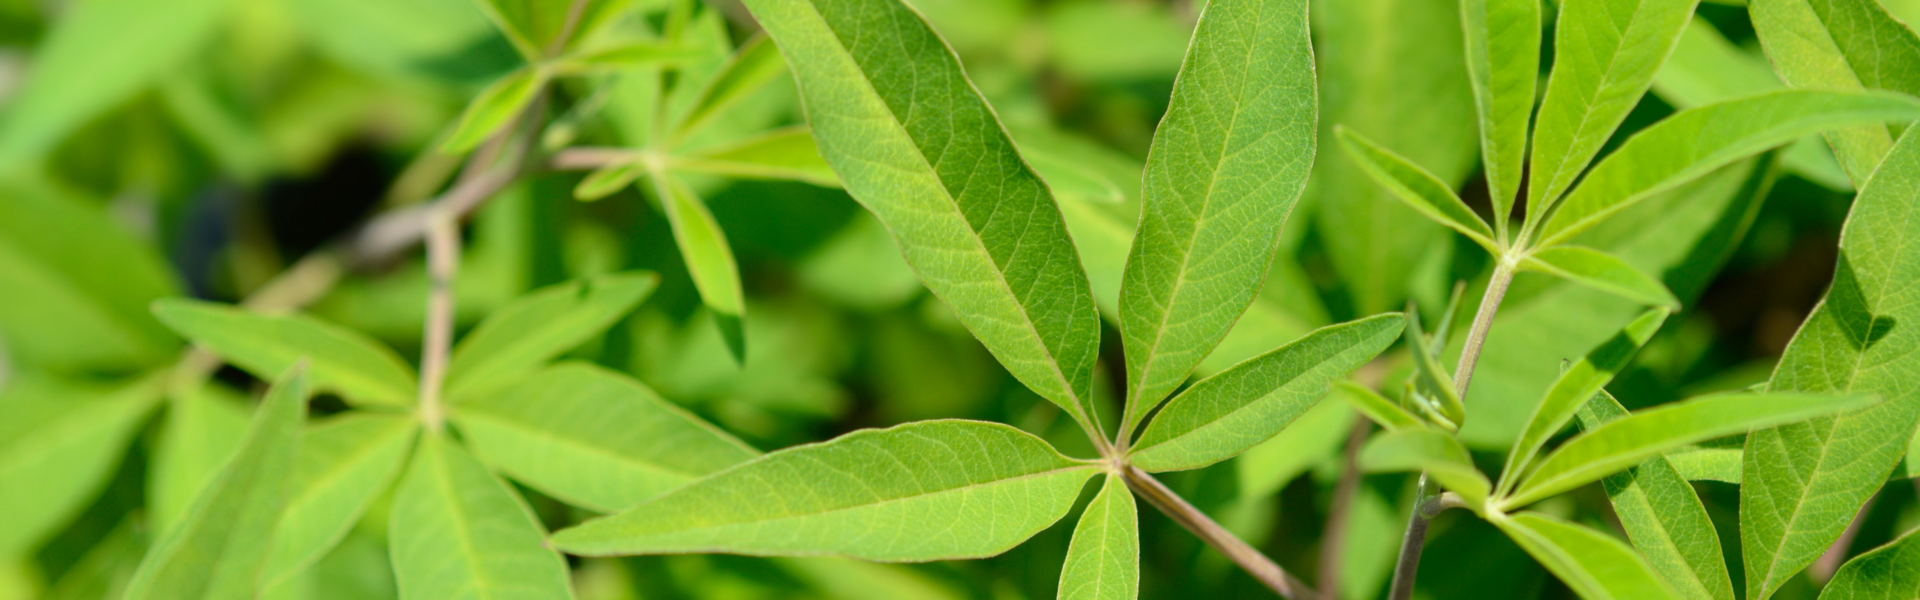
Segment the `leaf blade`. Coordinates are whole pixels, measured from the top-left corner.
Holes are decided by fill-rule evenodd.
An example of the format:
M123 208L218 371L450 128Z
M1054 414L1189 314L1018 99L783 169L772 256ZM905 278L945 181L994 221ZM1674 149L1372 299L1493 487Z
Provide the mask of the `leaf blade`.
M658 284L659 276L650 272L629 272L564 283L534 291L495 310L456 345L449 360L447 375L448 397L458 398L468 391L507 381L539 369L546 362L605 330L650 296Z
M441 435L424 435L395 495L389 525L392 563L402 600L458 597L464 594L522 600L572 600L565 563L556 552L542 547L542 528L519 496L459 447Z
M1920 596L1920 542L1915 542L1916 535L1910 530L1891 542L1848 561L1839 568L1821 591L1819 600L1853 600L1890 599Z
M1356 131L1336 125L1335 132L1348 156L1375 182L1411 208L1437 223L1459 232L1493 253L1498 253L1493 230L1457 196L1449 186L1424 169L1374 142Z
M1682 598L1693 600L1734 600L1735 596L1716 531L1706 509L1691 486L1663 456L1654 456L1627 471L1607 476L1603 481L1605 490L1622 527L1637 550L1646 558L1653 569ZM1587 430L1628 417L1628 411L1603 390L1579 412L1580 425Z
M1057 597L1062 600L1132 600L1138 596L1139 560L1139 537L1136 505L1131 492L1118 476L1107 474L1099 492L1083 513L1073 532L1060 578Z
M1675 598L1675 594L1661 582L1642 558L1616 539L1579 525L1536 513L1522 513L1511 517L1494 519L1493 523L1550 571L1582 597L1591 600L1627 600Z
M1379 436L1370 441L1361 454L1361 462L1369 472L1421 471L1457 494L1476 512L1481 512L1486 505L1491 488L1490 482L1474 465L1466 449L1449 434L1429 429L1406 429Z
M1897 91L1911 95L1920 94L1920 76L1913 71L1920 66L1920 38L1876 2L1855 0L1758 0L1749 7L1755 32L1776 73L1792 87L1847 90L1868 89ZM1826 136L1843 168L1857 188L1863 185L1892 146L1900 128L1864 126L1828 132Z
M155 302L153 312L162 322L225 359L257 376L283 371L304 357L309 361L308 376L316 390L338 392L349 401L364 405L406 406L413 403L416 385L414 375L406 363L388 348L358 332L300 314L273 316L251 313L235 307L185 299L163 299Z
M1678 299L1658 280L1612 255L1586 247L1566 245L1536 251L1522 265L1526 268L1543 272L1592 288L1611 293L1649 306L1663 306L1675 310L1680 308Z
M679 249L703 303L712 313L729 351L737 364L744 364L747 356L744 328L745 308L744 294L737 263L725 235L704 202L680 179L664 170L653 170L650 175Z
M9 517L0 520L0 555L24 556L79 514L108 481L140 424L162 397L159 379L144 380L110 392L34 378L21 377L9 383L5 393L0 393L0 408L9 416L0 427L0 508Z
M1547 391L1509 453L1499 481L1498 491L1503 494L1511 489L1549 438L1565 426L1585 403L1603 388L1631 359L1664 322L1669 313L1664 309L1656 308L1645 312L1610 339L1597 346L1579 361L1566 369Z
M369 507L390 487L405 465L418 427L416 422L405 417L361 412L348 414L311 427L301 434L301 450L290 479L287 497L262 574L263 591L301 574L339 544Z
M1460 3L1466 45L1467 67L1474 94L1484 164L1497 230L1504 232L1519 189L1538 77L1539 48L1541 41L1541 11L1538 0L1467 0Z

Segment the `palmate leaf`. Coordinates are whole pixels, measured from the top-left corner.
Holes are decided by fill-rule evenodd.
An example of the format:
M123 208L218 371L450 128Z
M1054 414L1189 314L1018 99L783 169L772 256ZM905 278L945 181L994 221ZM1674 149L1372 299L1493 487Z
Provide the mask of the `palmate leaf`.
M468 391L507 382L536 370L555 357L605 331L647 297L657 287L659 276L648 271L598 276L591 279L560 284L535 291L495 310L453 349L447 372L448 397L458 398Z
M1172 400L1154 417L1128 455L1133 465L1150 472L1196 469L1230 458L1270 438L1326 396L1332 384L1367 363L1393 343L1405 325L1405 317L1393 312L1323 328L1266 354L1248 360L1193 385Z
M1566 369L1547 391L1507 456L1498 487L1502 495L1511 490L1549 438L1561 430L1585 403L1609 383L1661 326L1670 313L1665 308L1655 308L1644 313L1611 338L1588 352L1586 356Z
M534 514L514 491L488 471L468 453L443 435L427 434L421 440L394 497L389 520L390 554L402 600L422 600L452 598L491 598L518 600L572 600L565 561L556 553L542 546L543 531Z
M957 58L914 11L896 0L751 0L745 4L783 52L798 82L815 139L850 194L886 224L925 283L1020 381L1063 408L1091 434L1097 431L1088 405L1099 334L1098 318L1083 270L1056 207L1040 179L1025 165L989 107L964 76Z
M355 412L314 424L301 434L299 456L290 479L285 504L263 572L261 589L268 589L299 574L339 544L369 507L387 490L404 465L419 425L412 419L400 416Z
M170 297L154 302L153 312L161 321L227 361L258 376L270 377L303 359L308 361L307 373L317 391L335 392L354 405L406 406L413 403L417 385L411 368L392 350L361 333L300 314L268 316L225 305Z
M255 598L259 578L284 501L286 488L296 459L300 429L306 415L309 387L304 365L295 365L269 389L238 450L214 481L202 490L183 519L160 536L137 570L124 596L128 600L191 598L218 600Z
M1908 447L1920 409L1920 396L1909 383L1920 368L1919 308L1911 282L1920 278L1920 257L1909 246L1920 233L1913 213L1920 204L1920 139L1910 128L1860 191L1840 236L1840 257L1832 286L1788 345L1767 388L1774 392L1881 394L1887 401L1874 407L1752 433L1745 444L1740 517L1749 599L1763 600L1823 552L1842 533L1852 516L1880 487Z
M1791 87L1841 90L1874 89L1920 95L1920 37L1892 16L1875 0L1754 0L1749 9L1758 39L1777 72ZM1827 137L1845 171L1858 188L1864 183L1891 147L1900 129L1868 125L1828 132Z
M744 364L747 356L744 326L745 302L738 266L726 237L704 202L678 177L666 171L655 169L648 174L669 223L675 241L704 304L711 311L728 349L737 364Z
M1661 581L1641 556L1615 538L1580 525L1542 514L1532 512L1493 519L1493 523L1576 593L1588 600L1656 600L1677 598L1674 592Z
M1704 506L1693 489L1664 456L1653 456L1628 470L1605 477L1603 485L1620 523L1634 546L1663 580L1684 600L1734 600L1735 596L1716 531ZM1590 431L1599 426L1626 418L1629 412L1604 390L1577 413L1582 428Z
M1369 472L1419 471L1427 474L1447 489L1457 494L1476 512L1482 511L1491 489L1491 483L1474 465L1466 449L1448 433L1430 429L1407 429L1378 436L1368 443L1361 455L1361 462Z
M628 507L705 475L750 459L759 454L738 440L665 401L637 381L603 368L571 363L553 367L513 385L453 406L451 416L478 457L511 477L566 502L604 513Z
M1617 295L1647 305L1679 309L1679 302L1663 283L1612 255L1589 248L1569 245L1550 248L1535 252L1522 264L1525 268L1551 274L1582 285Z
M1435 222L1455 230L1495 254L1500 252L1493 230L1456 195L1450 186L1419 166L1380 146L1356 131L1337 125L1334 130L1348 156L1379 185L1409 206Z
M1085 510L1075 527L1061 574L1057 596L1060 600L1132 600L1138 597L1139 560L1139 538L1137 509L1131 492L1119 476L1107 475L1099 492Z
M695 552L721 552L754 555L836 555L875 561L898 562L987 557L1006 551L1065 516L1089 478L1098 472L1096 465L1066 458L1034 436L1003 424L953 420L915 422L883 430L862 430L828 441L778 451L710 476L618 513L554 534L551 544L571 554L590 556Z
M1893 541L1852 559L1839 568L1821 591L1819 600L1898 600L1920 597L1920 540L1912 530Z
M1537 83L1541 36L1541 9L1538 0L1465 0L1460 3L1468 70L1474 93L1483 158L1497 230L1504 232L1519 189Z
M105 390L40 378L20 376L9 382L0 397L0 438L0 512L0 556L24 556L85 509L87 504L107 483L143 420L162 397L162 378L146 378L116 390Z
M1127 365L1127 400L1120 431L1126 436L1165 395L1178 387L1227 333L1258 292L1279 244L1279 231L1297 201L1311 168L1315 146L1316 95L1305 0L1218 0L1206 4L1179 74L1168 111L1158 127L1145 169L1143 212L1122 279L1119 301L1121 328Z

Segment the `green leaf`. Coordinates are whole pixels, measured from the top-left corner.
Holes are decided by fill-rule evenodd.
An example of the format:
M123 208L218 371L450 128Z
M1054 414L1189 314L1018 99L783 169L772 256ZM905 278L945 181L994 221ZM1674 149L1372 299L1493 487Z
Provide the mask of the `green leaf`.
M523 56L531 62L556 54L574 42L588 37L605 23L618 17L634 0L587 0L580 2L557 0L483 0L480 4ZM568 15L575 4L582 4L579 16Z
M447 373L448 397L459 398L463 393L509 382L543 367L547 362L606 330L652 293L659 281L658 275L648 272L627 272L560 284L536 290L495 310L453 349Z
M1333 393L1344 400L1375 423L1390 431L1396 431L1427 428L1426 423L1391 400L1362 385L1349 381L1339 381L1334 384Z
M1821 591L1820 600L1895 600L1920 597L1920 545L1914 532L1909 531L1892 542L1849 560L1837 570Z
M565 561L557 553L542 546L543 532L534 514L513 490L458 446L441 435L424 435L395 495L388 522L391 558L402 600L454 598L498 598L520 600L572 600Z
M1663 584L1645 561L1630 548L1616 539L1583 526L1538 513L1523 513L1509 517L1492 519L1493 523L1576 593L1586 600L1652 600L1677 598L1673 591Z
M1655 308L1647 311L1608 340L1589 351L1587 355L1562 372L1537 405L1526 427L1515 441L1501 474L1498 490L1503 496L1510 490L1551 436L1557 433L1574 417L1578 410L1606 385L1633 357L1660 327L1670 313L1665 308Z
M1898 94L1876 92L1779 91L1681 111L1635 134L1585 176L1580 186L1559 204L1541 229L1539 247L1556 245L1628 206L1739 159L1791 141L1800 137L1843 126L1920 119L1920 101Z
M1146 428L1128 454L1133 465L1151 472L1196 469L1230 458L1275 435L1326 395L1333 384L1368 362L1395 342L1406 322L1399 313L1388 313L1319 329L1309 335L1198 382L1167 403Z
M1574 437L1539 462L1538 467L1525 477L1502 504L1508 508L1524 506L1611 475L1670 449L1692 443L1879 404L1879 398L1869 395L1840 396L1784 393L1758 394L1737 393L1712 395L1669 404L1641 412Z
M1305 0L1216 0L1206 4L1179 73L1166 116L1160 121L1145 168L1143 211L1122 278L1118 307L1127 371L1127 395L1120 435L1129 436L1150 410L1188 378L1194 368L1219 343L1258 293L1279 243L1278 232L1297 201L1310 171L1315 148L1316 91Z
M1586 247L1563 245L1536 251L1522 264L1524 268L1550 274L1582 285L1626 298L1645 305L1666 307L1677 311L1681 305L1663 283L1612 255Z
M15 377L0 395L0 440L0 515L0 556L24 556L82 512L108 482L134 434L161 397L161 378L147 378L112 392L34 377Z
M650 176L655 185L655 190L670 224L677 245L703 302L713 315L729 351L737 364L744 364L747 357L743 325L745 306L740 276L735 258L723 232L703 201L685 183L666 171L654 170Z
M165 531L185 514L193 500L231 458L245 436L252 412L251 402L246 398L219 385L206 384L193 391L177 393L169 404L160 440L151 457L147 479L147 515L154 531Z
M1063 517L1098 467L1061 456L1039 438L998 423L950 420L917 422L882 430L860 430L827 442L784 449L697 481L612 516L555 533L551 544L572 554L592 556L697 552L721 552L752 555L836 555L875 561L902 562L993 556L1009 549Z
M1041 176L1057 199L1071 202L1122 203L1127 201L1128 196L1121 186L1094 167L1085 165L1084 156L1056 153L1057 149L1045 144L1033 144L1021 139L1019 146L1022 155L1035 172Z
M640 176L646 173L645 165L635 162L622 162L601 167L591 172L583 178L573 191L575 199L583 201L594 201L616 193L635 182Z
M185 517L161 536L138 568L125 595L126 600L193 598L212 600L255 598L261 570L271 546L274 529L282 509L288 482L296 461L301 425L305 418L309 393L308 378L304 366L296 365L275 381L256 413L239 448L215 480L199 493Z
M357 405L410 406L417 388L411 368L390 349L359 333L300 314L273 316L256 314L231 306L171 297L154 302L153 313L164 323L214 353L257 376L270 377L273 372L283 371L305 357L309 362L308 375L317 391L336 392Z
M606 72L640 69L700 60L705 54L698 50L658 40L635 40L583 49L556 60L554 67L557 74L571 75L581 73Z
M1663 456L1653 456L1628 470L1605 477L1603 485L1620 523L1634 546L1648 561L1653 570L1682 598L1688 600L1734 600L1734 594L1716 531L1704 506L1691 486ZM1603 391L1586 404L1578 414L1582 428L1588 430L1627 418L1629 413L1609 394Z
M1380 146L1356 131L1337 125L1334 130L1348 156L1377 184L1386 189L1407 205L1433 221L1461 233L1496 255L1500 253L1493 230L1456 195L1450 186L1419 166Z
M1437 422L1450 431L1455 430L1462 424L1466 416L1463 402L1447 369L1441 365L1434 349L1435 343L1422 330L1419 316L1410 301L1405 339L1413 360L1414 372L1409 383L1409 391L1413 393L1407 400L1424 413L1431 422Z
M1887 90L1920 95L1920 37L1873 0L1757 0L1749 8L1756 34L1776 71L1791 87L1836 90ZM1862 186L1891 147L1901 127L1862 126L1828 132L1827 137L1845 171L1857 187Z
M1648 89L1659 68L1672 51L1691 16L1697 0L1569 0L1561 4L1555 28L1555 60L1535 122L1527 200L1528 225L1543 218L1580 175Z
M0 290L0 334L16 361L64 369L119 370L156 365L178 353L179 341L147 313L147 305L157 298L179 294L174 278L154 245L131 234L104 211L46 185L0 181Z
M698 97L673 129L673 140L683 140L784 72L786 68L778 49L763 36L756 36L742 44L721 70L708 81Z
M1476 512L1481 512L1486 505L1491 486L1487 478L1474 465L1466 449L1449 434L1429 429L1407 429L1383 434L1370 441L1362 452L1360 460L1368 472L1420 471L1427 474L1447 489L1456 493Z
M570 363L550 368L513 386L453 406L452 417L479 458L509 476L558 499L595 511L609 512L639 503L700 477L753 458L758 454L730 435L663 400L644 385L618 373L583 364Z
M1464 0L1460 5L1466 45L1467 67L1474 93L1483 159L1497 229L1504 232L1519 189L1538 77L1541 37L1541 11L1538 0Z
M29 75L9 103L0 133L0 168L43 157L69 134L97 116L133 98L146 87L172 73L173 69L210 41L233 3L229 0L183 0L179 2L155 3L142 0L106 0L76 4L50 23L54 26L37 50Z
M795 180L825 187L841 187L840 180L821 156L810 130L803 126L776 129L722 145L671 158L671 168L680 171L720 175L739 178Z
M1788 345L1767 388L1775 392L1880 394L1887 402L1871 408L1749 434L1745 447L1740 517L1749 599L1764 600L1781 584L1820 555L1845 529L1851 516L1874 494L1899 462L1920 417L1920 396L1909 383L1920 369L1920 329L1920 306L1909 283L1920 278L1920 255L1910 251L1912 239L1920 238L1920 222L1913 215L1920 202L1920 139L1910 128L1856 197L1839 242L1840 257L1831 288Z
M406 417L365 413L350 413L309 427L301 436L299 460L293 471L284 510L276 528L272 548L264 568L261 589L268 589L303 572L334 548L375 501L387 491L404 464L418 428L416 421Z
M988 106L966 78L956 57L914 11L896 0L749 0L746 5L782 51L798 82L816 142L851 194L886 224L925 283L1020 381L1063 408L1091 434L1097 431L1090 410L1092 368L1098 353L1099 323L1087 280L1055 205L1041 180L1025 164ZM853 39L872 39L878 43L848 44Z
M287 15L298 23L300 36L322 56L357 73L377 76L383 80L418 81L462 85L480 85L518 64L498 64L506 61L519 62L514 56L490 59L486 68L449 70L445 66L447 58L457 56L478 42L498 43L502 41L478 4L470 0L291 0L285 3Z
M1666 457L1683 479L1690 481L1716 481L1738 485L1742 483L1742 474L1743 450L1736 448L1700 448L1667 453Z
M1138 597L1139 561L1139 539L1137 511L1132 493L1118 476L1107 474L1100 491L1084 511L1074 530L1060 578L1057 597L1062 600L1132 600Z
M474 148L510 125L521 112L530 105L547 82L550 73L544 68L524 68L508 75L488 86L473 99L459 118L453 130L440 144L440 151L446 153L462 153Z

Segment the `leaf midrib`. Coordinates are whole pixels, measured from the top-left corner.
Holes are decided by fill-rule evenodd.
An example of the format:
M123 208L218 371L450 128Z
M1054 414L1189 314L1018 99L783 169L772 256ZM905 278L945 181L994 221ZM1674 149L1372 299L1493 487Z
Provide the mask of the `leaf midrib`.
M433 458L436 484L447 500L448 512L462 551L459 555L463 560L475 593L483 600L490 600L496 597L492 592L495 584L488 578L488 571L479 567L483 562L469 525L469 518L462 501L464 497L454 485L446 454L457 449L445 446L449 441L441 440L442 446L431 450L436 454Z
M521 432L531 437L538 438L558 445L581 450L588 454L604 457L623 464L637 467L642 470L674 476L684 481L690 481L707 474L681 470L650 462L646 462L618 451L560 435L548 430L524 426L512 420L488 413L483 410L475 410L470 406L462 410L455 416L455 420L473 420L484 421L496 426Z
M813 518L848 511L885 506L891 504L935 497L960 492L972 491L976 488L995 486L1055 475L1078 470L1098 470L1098 466L1090 464L1077 464L1067 467L1062 467L1000 479L938 490L932 492L889 498L805 513L785 515L771 518L720 522L693 527L645 533L640 535L675 535L690 532L753 524L771 523L796 519Z

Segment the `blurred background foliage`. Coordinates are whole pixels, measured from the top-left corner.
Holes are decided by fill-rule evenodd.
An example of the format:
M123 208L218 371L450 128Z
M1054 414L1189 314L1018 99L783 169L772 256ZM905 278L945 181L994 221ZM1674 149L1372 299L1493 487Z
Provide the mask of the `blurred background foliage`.
M0 394L14 413L0 417L0 447L34 427L33 408L100 394L178 356L184 344L146 312L151 299L178 294L234 302L377 213L423 202L444 187L463 159L437 150L469 100L523 61L472 0L174 0L144 11L146 0L0 0ZM955 417L1002 421L1044 435L1069 454L1093 454L1070 421L1012 379L918 282L878 223L830 182L701 176L688 179L730 242L744 286L746 357L736 363L698 292L656 200L632 186L594 203L573 200L583 174L552 171L521 178L473 216L457 290L461 328L527 290L584 276L641 268L663 274L662 286L637 312L573 356L634 374L662 394L764 450L915 419ZM910 0L948 40L1034 165L1054 187L1104 313L1111 315L1139 203L1139 174L1201 3L1195 0ZM1853 192L1825 146L1814 139L1723 170L1635 209L1582 239L1661 276L1687 306L1611 388L1630 409L1760 382L1831 278L1836 239ZM1324 139L1306 196L1289 221L1262 297L1201 371L1212 372L1324 325L1415 303L1433 319L1457 279L1476 297L1488 265L1469 243L1387 198ZM236 443L258 382L229 367L206 392L118 428L114 454L89 459L102 475L55 530L0 538L0 598L114 598L157 528L191 496L170 483L180 469L210 470ZM1485 213L1457 8L1452 0L1316 0L1311 7L1324 133L1344 123L1432 170ZM839 560L691 556L574 560L582 600L637 598L1052 598L1073 518L1009 553L982 561L887 567ZM1170 477L1169 484L1297 573L1316 573L1323 524L1355 414L1330 402L1238 460ZM1577 357L1639 311L1631 302L1522 274L1489 339L1464 436L1490 469L1563 359ZM1735 3L1704 3L1680 48L1612 143L1680 108L1780 86L1758 49L1745 9ZM1451 513L1436 522L1418 592L1427 598L1566 597L1568 592L1489 525ZM632 144L649 138L657 78L645 67L562 80L550 100L547 146ZM418 253L353 270L307 310L417 356L428 282ZM1268 597L1256 583L1161 516L1143 518L1143 597ZM1364 478L1340 575L1348 599L1382 596L1411 490L1406 476ZM379 506L347 540L281 598L395 598ZM695 56L682 65L689 82L711 76L756 29L738 3L710 0L685 14ZM688 145L721 144L800 121L793 83L781 74L730 109ZM1911 489L1891 485L1870 508L1856 553L1919 521ZM667 26L675 0L634 0L614 17L605 36L652 40ZM1742 588L1733 485L1698 483ZM1597 485L1542 509L1617 531ZM1121 382L1118 334L1108 328L1102 362L1108 404ZM551 528L585 515L522 488ZM1920 0L1881 0L1902 19L1920 18ZM1402 359L1371 375L1391 388L1404 372ZM699 85L679 85L666 101L688 104ZM323 396L315 417L344 408ZM1812 597L1804 580L1781 597Z

